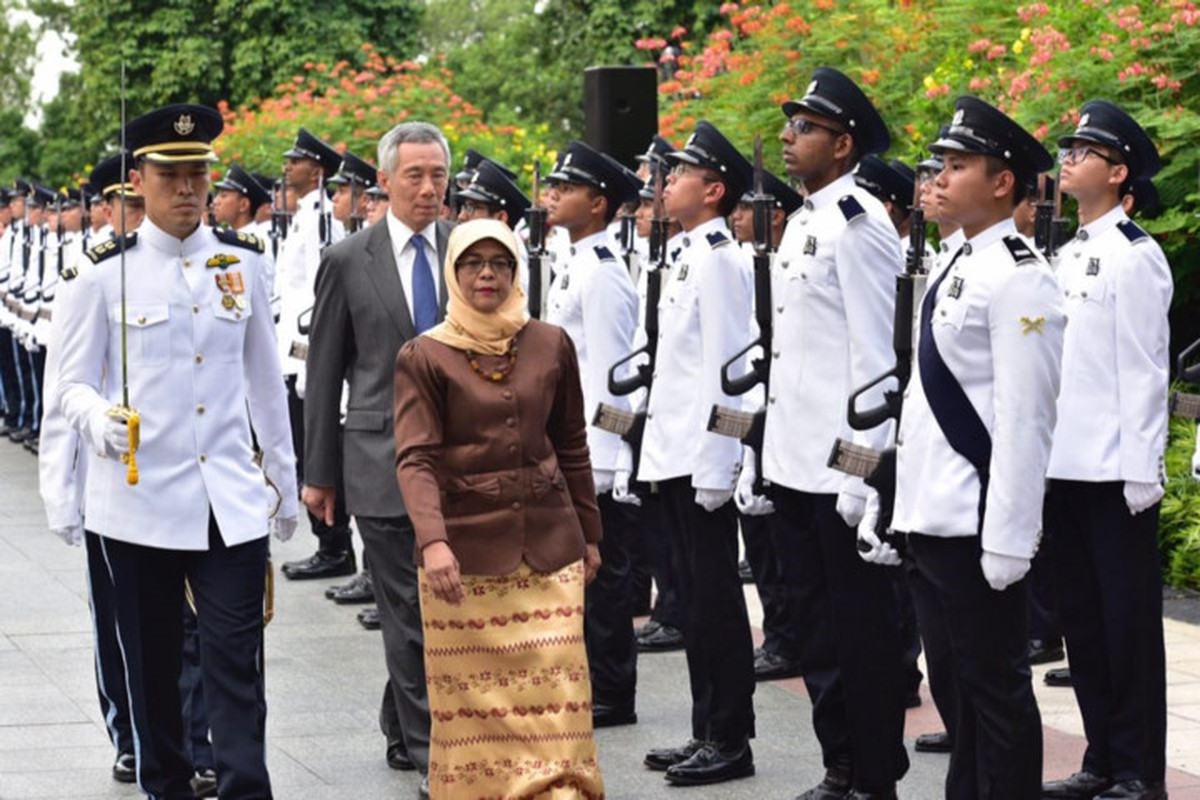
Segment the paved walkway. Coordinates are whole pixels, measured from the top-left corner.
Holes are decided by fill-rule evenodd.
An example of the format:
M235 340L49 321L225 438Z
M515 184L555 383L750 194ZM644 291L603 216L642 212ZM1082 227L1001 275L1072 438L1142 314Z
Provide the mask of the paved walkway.
M69 549L46 531L32 456L0 440L0 761L0 800L31 798L108 799L138 797L136 788L114 784L109 772L113 756L98 711L94 685L84 557L81 549ZM357 627L354 607L337 607L322 598L323 583L279 582L276 619L266 631L269 765L279 800L332 800L416 797L414 774L388 770L375 718L384 674L380 637ZM800 680L760 685L754 699L758 716L757 777L713 788L671 789L640 764L647 748L678 743L687 737L687 686L683 654L670 652L641 658L637 725L597 732L600 755L610 798L687 800L790 798L820 779L819 750L808 725L810 708ZM1167 619L1170 718L1169 783L1172 799L1200 798L1200 627ZM1076 769L1084 745L1072 692L1041 685L1042 668L1037 668L1036 685L1046 728L1046 776L1059 777ZM902 798L921 800L940 797L947 757L912 753L913 767L899 788ZM924 705L908 714L909 738L941 726L926 693ZM276 562L306 556L313 541L303 526L292 543L274 545ZM758 620L757 598L748 592Z

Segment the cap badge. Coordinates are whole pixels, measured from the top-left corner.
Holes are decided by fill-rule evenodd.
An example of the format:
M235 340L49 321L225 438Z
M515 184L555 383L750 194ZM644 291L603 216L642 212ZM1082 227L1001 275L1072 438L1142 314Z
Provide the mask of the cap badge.
M818 80L812 80L808 86L805 93L807 95L811 95L816 93L818 88Z
M1090 118L1090 113L1084 113L1080 118L1078 125L1079 128L1085 127L1089 124Z
M963 109L957 109L952 119L951 124L953 126L960 126L963 124L965 113Z
M690 135L685 144L685 148L692 146L692 145L696 138L696 132Z
M191 115L187 114L182 114L174 123L174 130L181 136L186 136L192 133L195 128L195 124L192 120Z
M562 167L565 167L571 163L572 159L572 153L567 153L564 158L561 164Z

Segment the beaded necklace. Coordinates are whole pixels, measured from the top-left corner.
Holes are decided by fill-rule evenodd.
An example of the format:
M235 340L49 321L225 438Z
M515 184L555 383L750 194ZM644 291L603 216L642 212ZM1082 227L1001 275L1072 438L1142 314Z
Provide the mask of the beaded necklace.
M518 348L515 336L510 343L508 349L504 355L506 362L502 367L494 370L484 370L481 366L478 353L468 350L464 352L472 370L484 380L490 382L501 382L505 380L514 368L517 360Z

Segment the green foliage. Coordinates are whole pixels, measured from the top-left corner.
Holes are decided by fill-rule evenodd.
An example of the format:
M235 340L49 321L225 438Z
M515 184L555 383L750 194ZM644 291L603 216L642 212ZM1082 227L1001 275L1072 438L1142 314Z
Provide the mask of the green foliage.
M17 177L33 175L39 138L37 133L23 126L22 113L18 107L5 107L0 113L0 179L0 183L8 185Z
M1174 586L1200 590L1200 482L1192 477L1191 461L1196 439L1196 426L1194 422L1174 418L1170 423L1169 444L1166 455L1166 469L1169 477L1161 509L1159 529L1159 542L1164 562L1164 581Z
M17 14L24 6L19 2L12 2L5 5L5 13L0 13L0 109L25 109L30 95L30 80L36 44L34 27L27 21L16 21Z

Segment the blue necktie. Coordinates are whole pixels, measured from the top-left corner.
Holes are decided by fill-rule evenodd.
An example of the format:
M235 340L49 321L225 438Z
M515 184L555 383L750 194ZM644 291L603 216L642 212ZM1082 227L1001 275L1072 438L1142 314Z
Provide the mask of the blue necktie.
M425 251L425 239L419 234L415 234L410 241L415 251L414 255L412 279L413 303L413 320L418 335L437 324L438 310L437 291L432 269Z

